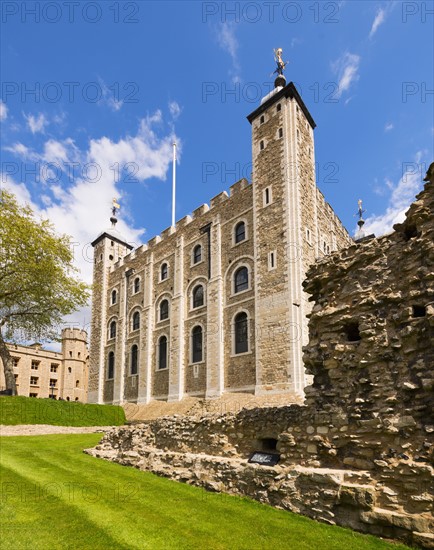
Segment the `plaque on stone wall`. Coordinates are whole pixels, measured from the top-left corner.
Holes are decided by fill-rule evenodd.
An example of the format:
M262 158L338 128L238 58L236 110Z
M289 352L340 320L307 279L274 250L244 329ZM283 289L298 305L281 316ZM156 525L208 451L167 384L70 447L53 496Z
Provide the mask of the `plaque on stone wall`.
M250 456L248 462L251 463L255 463L267 466L274 466L278 463L280 459L280 455L275 453L271 453L262 451L254 451Z

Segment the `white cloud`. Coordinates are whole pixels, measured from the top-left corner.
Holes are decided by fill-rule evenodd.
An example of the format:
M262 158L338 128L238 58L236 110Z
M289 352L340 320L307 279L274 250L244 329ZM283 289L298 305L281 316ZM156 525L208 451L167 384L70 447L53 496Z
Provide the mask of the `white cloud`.
M36 116L23 114L23 115L27 122L27 124L32 134L39 133L44 133L46 128L44 127L48 125L48 121L43 113L38 113L40 114Z
M344 92L349 90L351 84L359 79L358 73L361 57L358 55L346 52L332 64L332 69L338 79L338 89L335 94L335 97L339 98Z
M0 121L6 120L7 117L8 109L5 103L0 99Z
M241 81L240 74L240 64L238 58L238 48L239 46L238 41L235 35L236 24L233 22L222 22L217 29L217 37L220 47L230 55L232 62L232 67L229 73L232 77L232 81L236 83Z
M369 38L372 38L378 29L381 24L385 21L386 14L386 10L380 7L377 11L376 15L374 20L370 31Z
M394 124L392 123L386 123L385 128L384 126L384 131L387 132L391 131L394 127Z
M71 236L71 245L74 251L74 263L79 270L81 278L88 283L92 282L93 256L91 242L103 231L108 228L112 198L119 197L121 208L117 229L131 245L138 246L145 229L135 226L130 220L130 214L126 205L122 200L122 192L115 172L112 167L117 163L121 173L126 164L130 162L130 185L139 184L152 177L164 180L171 162L172 154L172 143L176 136L171 134L160 137L156 132L154 127L163 122L161 112L157 112L141 121L137 134L114 141L106 137L91 140L85 150L79 150L72 139L58 141L51 139L46 141L41 152L37 153L19 142L7 149L21 158L31 159L41 163L53 162L64 168L66 163L79 163L71 173L75 176L65 184L64 177L62 181L50 184L46 182L38 205L32 198L31 191L34 181L19 181L19 174L9 175L5 173L0 174L2 186L12 191L21 203L28 203L37 215L49 219L54 225L57 231ZM87 329L90 321L90 310L87 306L64 321L66 325L79 326ZM89 164L94 164L98 168L94 182L91 172L86 178L84 167ZM180 138L175 139L181 145ZM134 195L134 187L130 192Z
M124 103L123 99L120 99L120 94L118 88L115 86L109 88L106 84L103 79L99 78L98 77L98 81L101 88L101 98L98 104L103 104L108 106L111 110L115 112L119 111L122 107Z
M173 119L176 120L180 115L182 111L181 107L179 105L176 101L173 101L169 102L169 111Z
M410 163L407 170L395 186L390 179L385 179L385 184L392 191L389 199L389 203L384 213L379 215L373 215L367 218L364 228L366 234L374 233L377 237L392 231L394 224L403 222L405 218L405 214L411 204L414 200L415 195L421 190L424 171L421 162L424 152L420 151L415 154L414 162Z

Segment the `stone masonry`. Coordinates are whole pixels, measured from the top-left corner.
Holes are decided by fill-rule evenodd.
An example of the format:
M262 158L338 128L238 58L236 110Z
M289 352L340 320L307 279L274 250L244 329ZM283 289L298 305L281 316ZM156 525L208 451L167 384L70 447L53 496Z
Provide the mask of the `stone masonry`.
M351 239L332 209L325 201L315 182L314 130L315 123L293 84L275 89L248 118L252 128L253 175L251 183L243 179L231 186L229 195L224 191L160 234L134 250L113 227L94 240L94 279L90 359L89 402L146 404L154 400L179 401L186 397L215 398L229 392L245 392L260 396L287 393L289 402L298 402L302 398L306 380L301 348L308 340L306 315L311 306L301 285L307 270L317 259L351 244ZM203 303L195 304L194 297L198 287L203 287ZM244 268L247 274L243 285L237 287L237 277ZM168 303L168 315L161 315L162 307ZM246 341L237 349L239 334ZM193 346L200 348L200 353L193 354Z
M395 232L380 238L366 239L331 255L311 268L304 286L314 304L309 321L309 343L304 350L304 360L308 373L313 374L313 385L306 388L306 404L245 410L235 413L197 417L178 416L156 419L141 425L117 428L107 433L96 448L88 451L93 455L213 490L242 495L322 521L389 538L395 538L420 547L434 548L434 440L434 173L408 212L404 223L395 226ZM261 449L280 453L278 466L268 467L246 462L251 453Z

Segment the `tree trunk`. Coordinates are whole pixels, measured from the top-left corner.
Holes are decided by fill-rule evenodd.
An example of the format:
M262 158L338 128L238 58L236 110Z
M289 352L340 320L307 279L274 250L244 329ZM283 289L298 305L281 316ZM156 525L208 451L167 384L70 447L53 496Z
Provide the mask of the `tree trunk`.
M17 390L14 373L13 361L10 353L6 343L0 332L0 358L3 364L5 380L6 385L6 389L11 391L12 395L17 395Z

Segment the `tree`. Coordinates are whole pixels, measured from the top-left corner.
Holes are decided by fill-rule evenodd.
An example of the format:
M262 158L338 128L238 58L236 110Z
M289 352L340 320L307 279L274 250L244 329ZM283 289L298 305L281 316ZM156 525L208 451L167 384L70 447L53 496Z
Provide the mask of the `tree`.
M20 336L21 339L55 339L58 335L58 327L63 317L75 311L86 304L89 296L88 286L73 276L77 270L73 266L73 252L68 235L57 235L52 225L48 220L36 219L30 207L19 205L14 195L8 191L0 190L0 357L3 363L6 384L6 388L16 395L16 387L11 356L5 341Z

